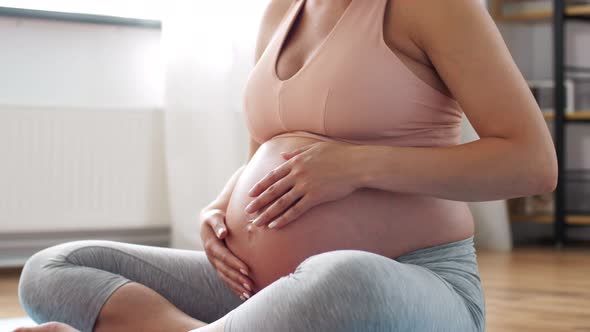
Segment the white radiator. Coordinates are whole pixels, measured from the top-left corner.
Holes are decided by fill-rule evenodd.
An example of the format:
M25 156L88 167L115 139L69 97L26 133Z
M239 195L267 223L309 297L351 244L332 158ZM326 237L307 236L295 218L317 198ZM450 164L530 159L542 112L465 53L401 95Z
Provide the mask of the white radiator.
M162 110L138 109L84 109L36 108L0 106L0 266L20 264L33 250L62 241L86 238L102 238L157 245L168 245L170 220L165 177L163 114Z

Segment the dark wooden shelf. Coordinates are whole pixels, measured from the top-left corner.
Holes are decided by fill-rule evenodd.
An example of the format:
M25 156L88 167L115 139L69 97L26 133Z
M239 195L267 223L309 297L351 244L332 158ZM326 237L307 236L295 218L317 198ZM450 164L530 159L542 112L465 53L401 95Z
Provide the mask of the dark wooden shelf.
M581 111L576 111L572 113L565 113L565 116L566 120L571 121L590 121L590 110L579 110ZM544 118L547 119L554 119L554 113L552 112L545 112L547 113L543 113Z
M547 20L551 19L553 15L553 11L551 10L522 14L510 15L501 15L498 8L493 16L495 21L502 22L521 22L534 21ZM567 7L565 13L567 16L574 17L578 16L583 17L590 17L590 5L571 5Z
M532 222L544 224L553 224L553 214L512 214L510 217L511 222ZM590 225L590 215L566 215L566 222L571 225Z

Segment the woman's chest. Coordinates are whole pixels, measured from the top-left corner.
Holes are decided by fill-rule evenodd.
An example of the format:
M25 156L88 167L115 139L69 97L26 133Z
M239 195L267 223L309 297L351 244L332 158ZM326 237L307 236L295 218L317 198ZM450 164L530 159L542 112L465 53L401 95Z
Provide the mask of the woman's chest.
M426 122L432 130L457 124L460 119L454 103L438 93L424 86L422 82L415 79L406 67L402 67L399 59L391 57L388 50L381 48L373 51L367 56L350 44L346 52L338 53L327 50L328 56L318 57L294 78L282 83L268 70L268 66L257 66L251 74L244 92L244 112L250 132L262 142L280 133L291 131L306 131L337 138L356 140L390 137L411 133L415 130L423 130ZM446 108L454 111L442 113L439 108Z

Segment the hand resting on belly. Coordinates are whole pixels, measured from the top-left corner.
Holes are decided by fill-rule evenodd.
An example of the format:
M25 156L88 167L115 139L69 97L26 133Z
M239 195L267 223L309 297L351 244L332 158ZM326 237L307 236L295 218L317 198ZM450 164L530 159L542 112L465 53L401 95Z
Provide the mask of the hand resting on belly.
M446 242L468 236L468 234L458 234L467 218L466 203L450 201L430 197L392 192L368 188L359 189L341 199L317 205L281 229L272 229L254 226L248 223L249 219L263 212L270 204L253 215L247 213L243 210L255 198L248 195L248 191L270 171L285 162L279 152L292 150L318 141L312 138L288 136L272 139L261 145L242 173L235 186L226 211L226 223L229 231L225 241L230 250L250 267L250 276L255 284L255 293L279 278L292 272L307 257L324 252L341 249L354 249L372 252L393 258L415 249ZM438 220L432 220L432 215L439 215Z

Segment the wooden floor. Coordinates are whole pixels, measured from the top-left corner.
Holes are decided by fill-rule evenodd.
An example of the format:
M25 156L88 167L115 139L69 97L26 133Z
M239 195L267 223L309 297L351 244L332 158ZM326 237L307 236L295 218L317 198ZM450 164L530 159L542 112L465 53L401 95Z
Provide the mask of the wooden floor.
M25 316L26 315L20 307L18 301L17 288L19 272L18 270L0 270L0 318L8 318Z
M590 332L590 249L570 249L558 250L552 249L518 249L511 254L485 253L478 253L480 270L482 277L486 299L488 331L495 332L529 332Z
M551 249L517 249L512 254L479 252L479 263L486 296L488 332L590 332L590 249L575 249L557 250ZM18 306L17 289L18 271L0 271L0 318L23 316L24 312Z

